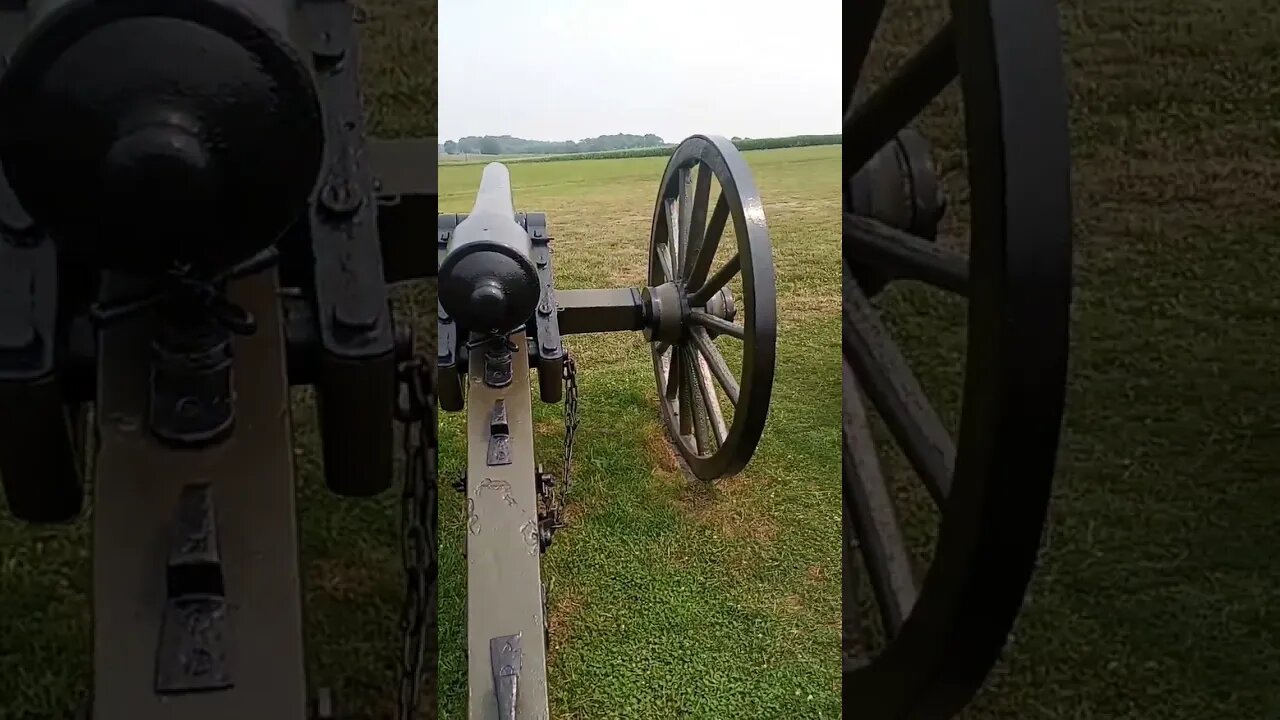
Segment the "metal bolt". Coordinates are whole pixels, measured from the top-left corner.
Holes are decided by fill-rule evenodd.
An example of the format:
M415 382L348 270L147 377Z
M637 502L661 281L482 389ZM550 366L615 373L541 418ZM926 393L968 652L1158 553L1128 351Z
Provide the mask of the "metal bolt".
M360 208L364 199L358 194L349 179L342 177L328 181L321 194L321 201L325 208L336 215L350 215Z

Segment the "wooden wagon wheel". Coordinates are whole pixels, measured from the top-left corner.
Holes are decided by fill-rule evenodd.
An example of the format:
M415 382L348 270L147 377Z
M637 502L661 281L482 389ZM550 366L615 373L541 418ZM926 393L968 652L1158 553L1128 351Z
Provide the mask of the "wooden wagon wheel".
M847 109L843 129L844 179L846 184L958 76L963 97L971 209L967 258L885 222L852 213L847 197L843 223L843 465L846 619L850 619L849 595L858 571L865 572L878 610L879 642L853 636L859 629L846 624L843 700L846 716L867 719L950 717L970 700L997 659L1020 608L1034 566L1045 520L1059 437L1066 375L1071 274L1071 223L1067 106L1056 5L1046 0L952 0L948 24L860 103L851 99L884 11L884 0L856 3L845 40ZM967 300L967 352L959 433L954 443L874 306L867 276L920 281ZM940 520L933 560L922 577L916 577L868 426L863 397L868 399L939 509Z
M655 206L649 252L648 287L643 290L648 320L645 332L651 346L662 414L678 451L697 477L708 480L734 474L744 467L756 449L765 424L774 375L776 328L776 292L772 251L760 195L744 158L733 144L722 136L696 136L686 139L676 149L664 172ZM741 359L738 373L726 359L720 338ZM710 201L714 182L720 189L713 208ZM727 227L736 239L735 243L722 242ZM734 298L730 285L740 283L741 298Z

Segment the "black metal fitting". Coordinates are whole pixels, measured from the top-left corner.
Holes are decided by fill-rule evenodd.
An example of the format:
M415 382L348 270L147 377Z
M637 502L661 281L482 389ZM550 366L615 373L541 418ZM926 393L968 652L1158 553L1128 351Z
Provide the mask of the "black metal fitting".
M164 319L152 343L149 412L149 428L158 439L173 446L190 448L207 446L227 439L234 428L234 408L232 400L232 360L231 333L220 324L198 314L178 314Z
M495 344L485 349L485 368L483 381L488 386L496 389L505 388L511 383L513 374L512 361L512 352L505 344L501 345Z

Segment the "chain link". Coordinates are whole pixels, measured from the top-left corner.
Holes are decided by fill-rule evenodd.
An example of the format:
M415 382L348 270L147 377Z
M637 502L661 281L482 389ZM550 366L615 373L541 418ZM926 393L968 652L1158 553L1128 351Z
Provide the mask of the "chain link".
M565 424L563 481L562 486L566 493L571 484L571 464L575 437L579 421L578 410L578 391L576 363L572 356L566 355L563 377L565 382L564 416Z
M565 527L565 510L567 502L567 494L572 482L571 470L574 441L579 420L578 415L578 393L576 364L571 356L566 356L562 377L565 385L564 404L564 446L563 450L564 462L560 480L549 477L550 482L543 486L543 500L541 507L540 520L544 526L544 540L549 541L550 534Z
M407 586L400 621L403 643L397 720L418 720L418 706L422 696L424 670L435 667L437 650L434 628L436 612L437 566L437 501L438 445L436 421L436 404L432 368L426 358L418 357L402 366L400 378L403 394L398 417L402 423L405 472L401 501L402 562ZM428 702L434 707L434 692L429 692Z

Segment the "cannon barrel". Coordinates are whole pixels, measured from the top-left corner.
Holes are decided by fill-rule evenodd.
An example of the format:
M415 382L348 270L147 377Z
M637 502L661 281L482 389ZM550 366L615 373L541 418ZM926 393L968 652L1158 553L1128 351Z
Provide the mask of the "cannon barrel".
M454 230L439 270L439 297L442 308L464 328L477 332L505 332L513 330L533 317L541 296L541 288L536 268L530 258L531 243L527 230L515 220L509 170L500 163L490 163L484 170L473 210Z
M274 244L302 213L316 184L325 142L315 79L293 39L294 0L33 0L28 7L29 26L0 82L0 163L21 205L52 236L67 257L99 267L145 273L179 264L213 273L226 268Z

